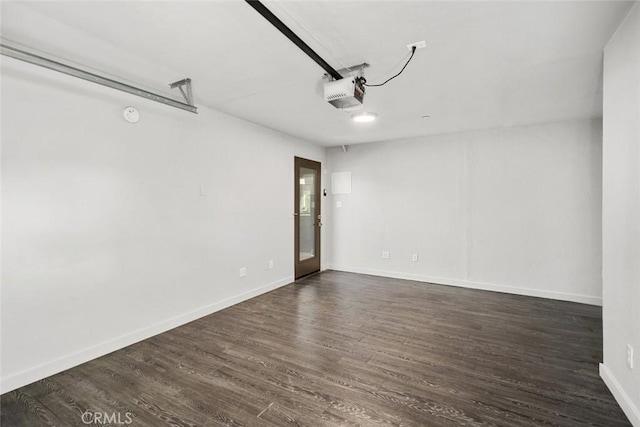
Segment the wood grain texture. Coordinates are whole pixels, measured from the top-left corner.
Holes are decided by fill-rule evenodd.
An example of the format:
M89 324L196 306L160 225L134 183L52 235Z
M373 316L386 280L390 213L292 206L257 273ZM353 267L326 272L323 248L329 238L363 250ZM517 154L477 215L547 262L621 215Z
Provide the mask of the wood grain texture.
M331 271L315 275L1 396L1 426L84 426L81 417L84 412L120 413L122 423L129 412L133 426L333 426L337 425L448 426L627 426L631 425L598 375L598 364L602 358L601 308L581 304Z

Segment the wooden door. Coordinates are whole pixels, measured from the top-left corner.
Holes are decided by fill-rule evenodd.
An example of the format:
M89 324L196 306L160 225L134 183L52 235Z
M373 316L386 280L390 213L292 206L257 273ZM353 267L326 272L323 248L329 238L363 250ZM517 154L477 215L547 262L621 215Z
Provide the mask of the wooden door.
M295 190L294 202L295 244L295 279L320 271L321 231L321 163L296 157L295 162L295 180L294 184Z

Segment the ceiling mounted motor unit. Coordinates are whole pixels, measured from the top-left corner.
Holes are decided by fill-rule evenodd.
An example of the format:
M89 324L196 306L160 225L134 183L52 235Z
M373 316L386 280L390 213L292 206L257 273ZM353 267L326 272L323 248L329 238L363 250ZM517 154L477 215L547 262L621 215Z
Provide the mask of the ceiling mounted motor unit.
M364 79L357 77L350 76L337 80L331 81L324 83L324 94L325 100L335 107L342 110L349 110L356 109L362 106L364 95L365 94Z

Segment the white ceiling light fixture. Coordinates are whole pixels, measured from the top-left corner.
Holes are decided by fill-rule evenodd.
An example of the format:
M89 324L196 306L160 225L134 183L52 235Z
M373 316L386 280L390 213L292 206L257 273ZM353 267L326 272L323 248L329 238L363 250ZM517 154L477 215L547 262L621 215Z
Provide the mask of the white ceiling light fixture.
M371 112L359 112L361 113L352 114L351 118L354 122L361 123L365 123L372 122L376 120L378 116L378 114Z

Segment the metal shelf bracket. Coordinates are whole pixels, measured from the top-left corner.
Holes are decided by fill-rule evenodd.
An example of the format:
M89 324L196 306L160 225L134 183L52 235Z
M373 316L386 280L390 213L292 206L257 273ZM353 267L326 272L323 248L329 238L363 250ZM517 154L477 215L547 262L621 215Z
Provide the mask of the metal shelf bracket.
M191 79L190 78L186 78L179 81L169 84L170 88L173 89L177 87L180 91L185 100L186 100L187 104L193 106L194 104L193 99ZM185 90L185 86L186 88L186 93Z

